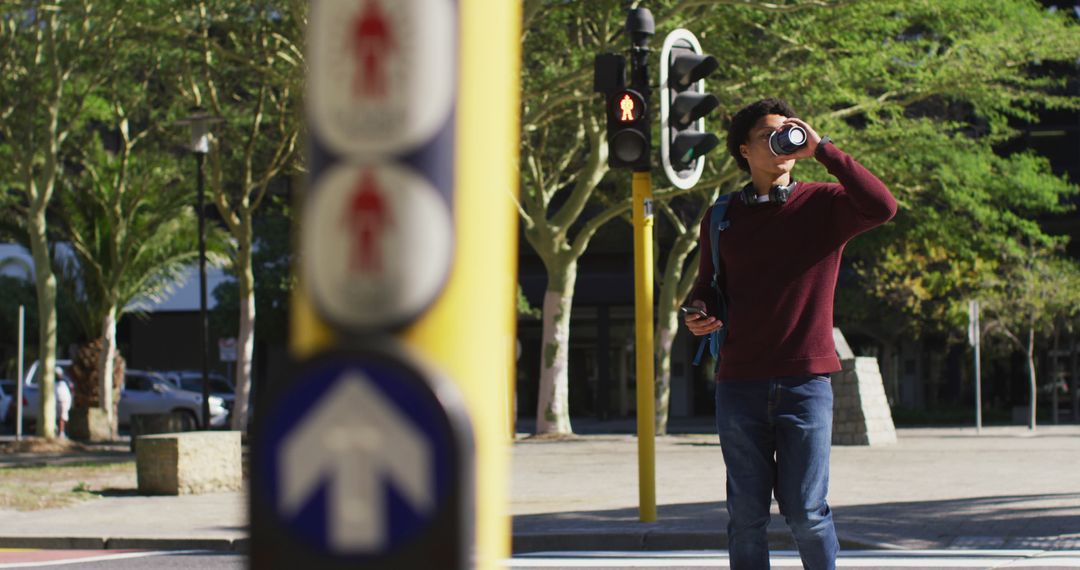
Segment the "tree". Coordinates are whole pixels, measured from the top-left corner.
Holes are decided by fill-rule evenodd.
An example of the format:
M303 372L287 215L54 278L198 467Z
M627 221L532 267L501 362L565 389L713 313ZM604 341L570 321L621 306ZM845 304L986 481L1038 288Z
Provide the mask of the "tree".
M109 57L99 61L95 74L105 82L88 97L98 120L81 136L81 144L73 149L68 160L76 165L66 179L61 201L62 235L72 247L76 258L64 265L71 295L81 301L74 306L89 341L79 350L74 371L78 404L101 406L114 436L117 432L116 401L120 387L113 385L124 377L112 369L117 360L116 323L136 299L161 295L181 274L184 264L194 259L196 251L190 185L181 185L175 159L162 144L166 127L174 123L182 108L174 84L181 58L171 35L158 31L156 23L168 15L158 2L123 8L123 25L103 42Z
M630 188L622 173L616 184L601 185L607 174L607 148L602 99L592 93L591 76L593 56L604 51L621 51L626 41L622 34L626 14L622 3L612 0L583 3L561 3L536 0L525 1L523 35L522 167L521 200L518 205L526 240L541 259L548 277L542 308L543 328L536 433L571 434L568 397L569 384L568 357L571 312L578 262L598 230L605 224L630 211L629 191L617 192L614 187ZM655 193L657 202L686 192L668 189Z
M924 330L953 330L963 317L964 302L992 265L996 253L1022 239L1046 239L1033 218L1044 213L1064 211L1060 200L1077 189L1052 174L1045 160L1026 153L1001 158L992 147L1010 136L1009 117L1030 119L1034 108L1078 105L1076 100L1054 93L1052 82L1029 68L1035 60L1077 56L1080 46L1075 41L1076 27L1026 1L997 3L990 9L967 2L928 4L913 2L842 3L810 9L733 9L722 18L690 15L707 51L718 55L724 73L708 89L721 94L721 108L732 111L754 99L770 95L785 95L819 132L830 135L887 183L900 202L901 212L893 222L851 242L845 255L858 268L858 281L838 293L839 322L855 322L850 295L876 302L874 311L859 323L878 336L891 338ZM662 283L674 283L697 267L667 264ZM820 166L809 161L797 167L796 177L827 179ZM678 309L674 303L658 306L660 324ZM713 159L719 175L735 167ZM966 16L975 10L985 11L976 22ZM1046 36L1017 30L1045 29ZM676 231L674 252L683 235ZM697 233L697 225L688 225L686 231ZM671 353L660 348L660 359Z
M231 253L232 270L237 280L239 310L236 373L236 399L231 421L233 429L246 430L256 316L254 274L252 257L254 242L253 219L272 185L299 169L300 100L304 61L302 39L306 23L306 3L299 0L252 3L233 0L208 0L196 2L190 10L178 10L177 17L197 32L187 38L185 48L190 57L184 76L184 96L195 106L204 107L223 121L214 127L208 156L208 187L235 248Z
M599 227L619 212L605 212L590 219L571 237L571 227L582 217L585 206L607 171L607 150L603 124L587 104L589 98L582 86L567 79L586 79L578 71L586 65L591 54L585 48L605 44L622 23L614 18L616 4L611 1L557 6L538 2L526 2L523 35L522 159L523 167L519 210L526 240L541 258L549 278L542 305L543 332L536 433L570 434L567 357L570 315L578 260ZM563 201L558 207L552 204L557 193ZM557 54L544 49L560 45ZM566 45L578 48L564 51Z
M986 317L982 329L985 334L1001 334L1025 355L1029 392L1028 428L1032 431L1036 430L1037 380L1035 357L1036 334L1044 339L1053 337L1057 324L1076 315L1080 299L1080 269L1075 261L1059 258L1051 248L1032 244L1022 255L1003 254L997 271L987 277L981 296L985 299L982 305Z
M38 350L42 371L55 369L57 319L56 306L57 286L50 255L46 212L62 174L64 152L71 142L71 135L79 131L91 116L86 107L88 98L105 80L95 74L106 54L101 50L105 40L116 32L121 20L119 11L103 9L102 2L83 0L56 4L38 0L4 5L0 10L0 164L4 165L0 179L9 192L5 209L26 232L33 259L39 321ZM55 399L53 374L41 374L41 407L37 429L40 436L55 438Z
M261 316L256 323L255 336L262 342L284 344L289 340L287 314L289 298L294 283L291 226L293 213L283 200L275 198L271 204L263 207L258 218L253 221L254 243L252 259L256 305L256 313ZM211 327L220 337L235 337L237 333L237 317L239 310L238 289L236 277L230 274L230 279L223 281L214 289L215 307L210 313Z
M116 323L125 313L141 310L146 304L162 300L182 278L186 269L197 257L197 226L191 184L183 184L174 156L131 152L132 146L122 145L118 153L109 153L100 144L88 150L82 162L84 171L61 192L63 231L76 256L66 263L63 272L69 294L79 301L73 307L88 341L80 348L76 362L78 404L105 408L114 438L117 430L116 404L120 386L112 383L124 377L114 371L114 363L120 360L116 345ZM211 257L223 248L223 240L211 234Z
M1039 108L1077 107L1077 99L1055 92L1059 83L1033 69L1034 62L1073 59L1080 55L1075 25L1030 1L929 3L904 0L873 2L826 1L748 4L723 0L686 0L651 4L660 38L672 27L689 26L721 64L707 88L721 98L719 121L710 118L712 130L724 125L723 116L765 95L786 97L819 132L830 136L888 183L902 206L894 223L852 241L846 255L860 270L857 284L877 306L921 294L920 313L901 313L905 328L947 327L974 282L966 269L986 270L989 252L1012 235L1036 236L1042 233L1032 219L1041 212L1057 211L1059 198L1076 190L1051 174L1045 162L1028 154L996 157L992 146L1011 137L1008 119L1031 120ZM621 51L624 4L597 1L582 5L537 1L525 2L522 215L526 238L548 270L538 431L570 430L564 405L566 378L565 350L576 263L596 228L629 209L628 196L603 192L606 152L598 116L603 106L586 91L592 56L603 51ZM698 228L694 220L680 219L673 227L671 254L664 256L658 309L657 347L662 377L678 320L671 294L687 286L686 239L695 240ZM693 196L657 185L655 203L674 199L690 201L672 211L693 212L710 193L746 176L719 153L708 157L709 170ZM818 180L828 175L809 160L795 175ZM927 275L912 252L939 256ZM877 312L861 325L887 335ZM659 378L657 410L665 409L667 382ZM843 321L846 301L841 294L838 303ZM917 291L930 285L935 291L928 297Z

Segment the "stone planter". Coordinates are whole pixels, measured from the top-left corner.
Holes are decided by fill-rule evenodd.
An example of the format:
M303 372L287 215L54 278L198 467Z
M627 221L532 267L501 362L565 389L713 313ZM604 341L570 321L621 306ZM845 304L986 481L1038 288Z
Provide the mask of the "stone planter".
M242 453L240 431L201 431L196 432L140 436L136 456L138 493L144 495L179 495L239 491L242 487Z
M111 440L111 431L105 411L97 407L89 408L73 407L69 413L69 420L66 427L67 434L73 440L94 442Z
M132 452L136 452L136 443L139 436L157 434L175 433L193 430L196 426L190 426L184 417L176 414L166 413L164 414L132 414L130 422L131 448Z

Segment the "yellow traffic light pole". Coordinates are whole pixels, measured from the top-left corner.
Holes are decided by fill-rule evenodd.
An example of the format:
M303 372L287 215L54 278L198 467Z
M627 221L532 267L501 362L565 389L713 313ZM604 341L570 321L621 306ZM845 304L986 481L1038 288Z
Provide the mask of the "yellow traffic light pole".
M650 172L634 171L632 181L635 277L636 383L639 480L639 517L642 522L653 522L657 519L655 489L655 409L653 295L653 239L652 192Z
M477 568L497 568L510 554L508 417L506 410L513 373L516 312L517 216L513 203L518 187L520 44L520 3L462 0L461 8L459 95L456 135L456 173L454 201L455 260L450 279L442 296L424 318L405 332L402 339L421 352L460 387L469 410L476 440L476 552Z
M518 186L521 3L462 0L460 4L460 52L455 143L454 218L454 263L444 291L429 311L398 337L428 363L455 383L463 395L473 428L476 457L476 502L474 510L476 525L475 561L478 569L496 569L510 554L509 486L510 482L508 439L512 423L507 409L513 398L516 322L517 215L513 205ZM332 329L316 315L302 282L292 295L290 346L295 357L307 357L336 343Z

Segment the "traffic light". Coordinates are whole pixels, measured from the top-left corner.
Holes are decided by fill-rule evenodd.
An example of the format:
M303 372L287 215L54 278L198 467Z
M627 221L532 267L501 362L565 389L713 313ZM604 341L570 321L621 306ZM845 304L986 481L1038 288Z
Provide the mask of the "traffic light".
M646 99L641 94L631 89L624 89L615 92L609 97L607 106L608 122L609 167L614 168L632 168L636 170L649 170L650 136Z
M704 130L704 117L719 105L719 100L715 95L705 92L704 79L718 68L718 62L714 57L703 53L699 42L689 30L678 29L671 32L666 38L661 52L660 69L661 104L660 110L661 126L661 163L670 182L676 187L686 189L697 183L704 168L702 157L719 144L719 137Z
M594 90L605 95L605 108L609 154L608 162L610 168L632 168L636 170L649 170L650 130L647 96L640 91L625 86L625 58L619 54L598 54L595 60Z

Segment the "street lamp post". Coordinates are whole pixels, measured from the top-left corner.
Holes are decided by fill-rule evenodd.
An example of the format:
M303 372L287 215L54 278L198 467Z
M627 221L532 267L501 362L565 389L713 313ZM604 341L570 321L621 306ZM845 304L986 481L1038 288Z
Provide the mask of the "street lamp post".
M199 278L200 314L200 345L202 381L202 429L210 429L209 384L209 359L206 263L204 197L204 166L205 156L209 151L209 125L221 120L197 108L190 116L179 123L191 125L191 151L196 155L197 169L197 201L196 210L198 222Z

